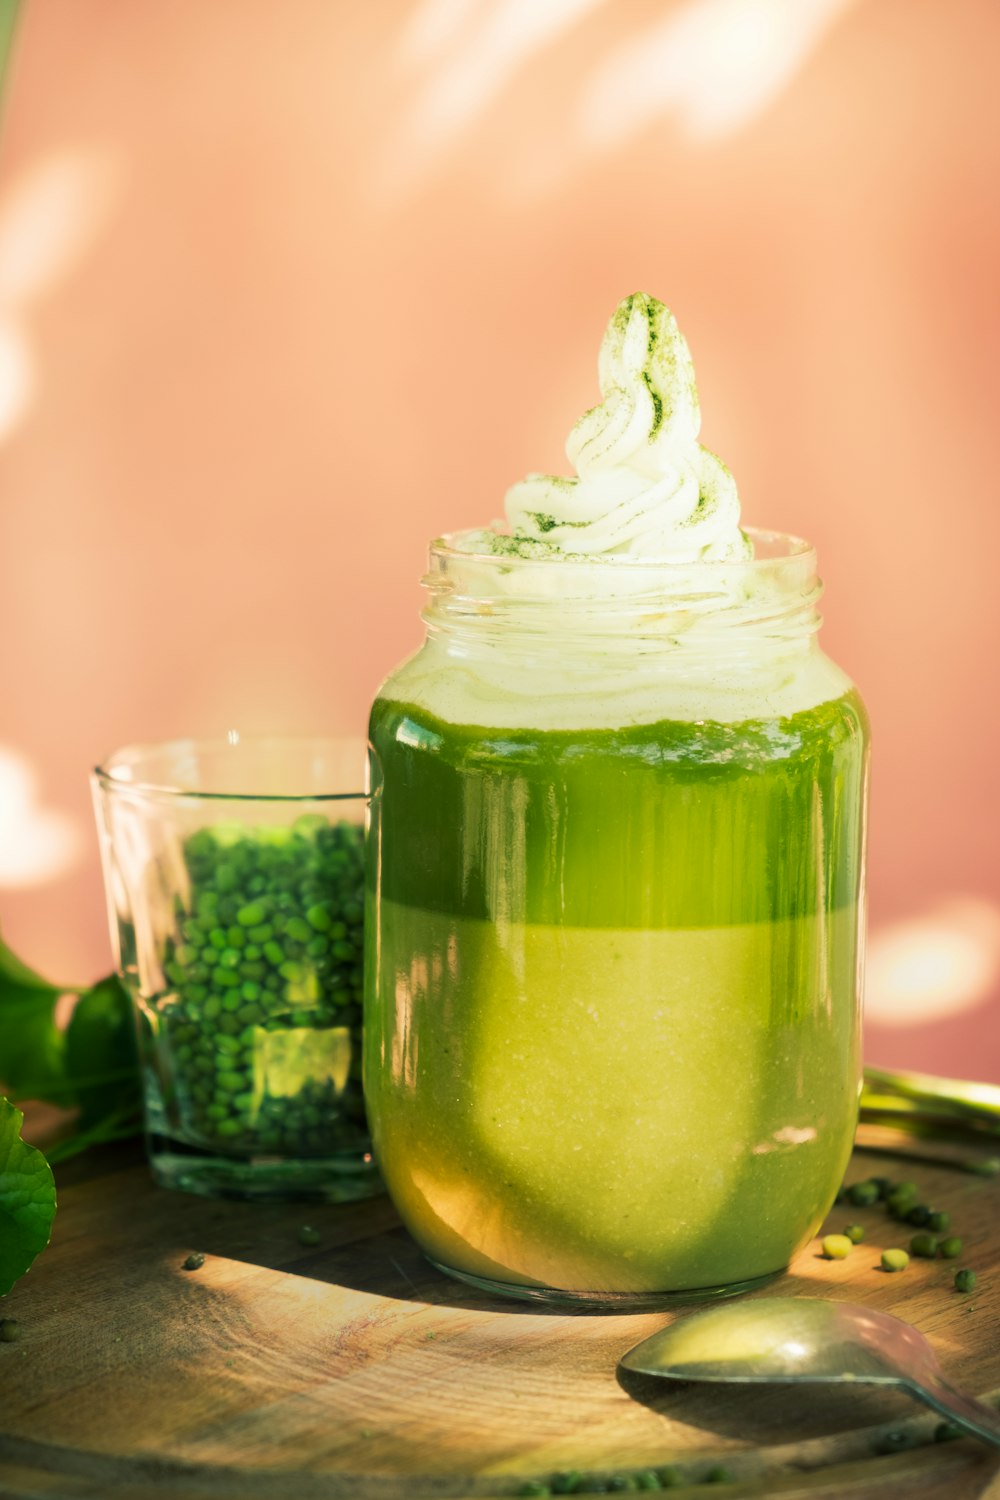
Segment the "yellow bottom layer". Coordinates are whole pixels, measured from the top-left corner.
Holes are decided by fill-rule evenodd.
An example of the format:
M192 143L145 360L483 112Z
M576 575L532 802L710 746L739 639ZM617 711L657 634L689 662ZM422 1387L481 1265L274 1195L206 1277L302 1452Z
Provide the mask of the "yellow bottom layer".
M831 1203L851 1150L858 1094L856 910L774 923L691 930L622 930L491 923L384 902L370 917L369 1004L366 1019L366 1095L380 1169L407 1227L433 1258L474 1275L580 1291L677 1290L747 1279L780 1269L813 1232Z

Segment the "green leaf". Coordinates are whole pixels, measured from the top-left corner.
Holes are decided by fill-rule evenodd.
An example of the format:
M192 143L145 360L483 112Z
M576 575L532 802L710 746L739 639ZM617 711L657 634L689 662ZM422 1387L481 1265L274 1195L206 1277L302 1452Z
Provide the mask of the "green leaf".
M42 1100L80 1109L75 1136L53 1147L49 1158L65 1157L94 1144L125 1138L141 1129L141 1087L131 1003L117 976L110 975L83 991L53 984L26 965L0 940L0 1080L17 1098ZM64 992L80 994L65 1034L54 1024L55 1003Z
M35 1098L52 1102L66 1102L66 1079L64 1066L65 1038L53 1021L55 1004L66 989L49 982L18 959L0 938L0 1080L11 1094L20 1098Z
M94 1126L56 1143L47 1149L45 1153L50 1165L54 1166L76 1157L92 1147L131 1139L141 1133L142 1127L141 1113L137 1103L125 1106L120 1110L101 1117Z
M5 1098L0 1098L0 1295L6 1294L49 1242L56 1208L55 1184L49 1165L42 1153L21 1139L22 1113Z
M130 998L116 975L109 975L83 994L76 1004L66 1034L66 1065L80 1109L80 1125L85 1129L112 1115L119 1116L130 1108L138 1112L140 1104L139 1074L135 1028Z

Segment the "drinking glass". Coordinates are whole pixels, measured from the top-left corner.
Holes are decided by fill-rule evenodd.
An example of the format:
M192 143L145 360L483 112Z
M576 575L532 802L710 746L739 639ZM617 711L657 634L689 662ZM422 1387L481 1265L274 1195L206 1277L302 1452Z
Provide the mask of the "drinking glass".
M358 740L248 738L232 733L227 739L132 746L118 751L93 771L92 781L112 939L118 970L135 1003L148 1149L153 1175L164 1186L212 1196L347 1201L381 1191L370 1148L361 1089L363 939L364 747Z

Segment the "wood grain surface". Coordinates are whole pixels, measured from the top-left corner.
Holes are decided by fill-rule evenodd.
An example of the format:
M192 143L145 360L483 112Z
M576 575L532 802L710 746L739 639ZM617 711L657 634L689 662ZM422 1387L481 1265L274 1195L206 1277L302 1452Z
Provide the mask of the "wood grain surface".
M120 1497L124 1500L321 1500L515 1495L524 1481L575 1468L603 1475L676 1462L689 1482L670 1493L729 1496L945 1497L958 1500L1000 1492L996 1453L974 1440L932 1442L938 1418L901 1394L870 1389L687 1387L615 1374L616 1360L630 1345L684 1311L637 1315L564 1314L489 1300L439 1275L424 1261L384 1198L349 1207L260 1206L203 1200L154 1188L135 1148L116 1148L64 1168L53 1244L0 1307L21 1323L21 1342L0 1345L0 1497ZM1000 1396L1000 1182L932 1162L858 1150L848 1180L879 1174L916 1181L923 1199L948 1210L967 1248L960 1262L915 1261L895 1276L878 1269L880 1250L910 1238L882 1209L834 1208L825 1229L862 1222L868 1237L844 1262L823 1260L814 1241L764 1294L819 1294L873 1304L925 1330L953 1379L979 1396ZM976 1269L977 1291L967 1297L952 1290L956 1263ZM879 1441L888 1432L904 1431L911 1448L880 1456ZM721 1462L733 1478L705 1489L698 1481ZM297 1236L304 1221L321 1231L321 1245L306 1249ZM181 1263L194 1249L205 1253L203 1268L186 1272Z

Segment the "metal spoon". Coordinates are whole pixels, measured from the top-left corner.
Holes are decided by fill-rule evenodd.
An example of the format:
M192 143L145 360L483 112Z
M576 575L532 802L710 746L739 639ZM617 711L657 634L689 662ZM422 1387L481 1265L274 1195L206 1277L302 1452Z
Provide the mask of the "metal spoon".
M824 1298L758 1298L717 1305L678 1321L641 1342L622 1357L620 1367L633 1372L685 1381L808 1383L860 1383L900 1387L977 1437L1000 1447L1000 1413L959 1391L947 1381L927 1340L918 1330L897 1318L869 1308Z

